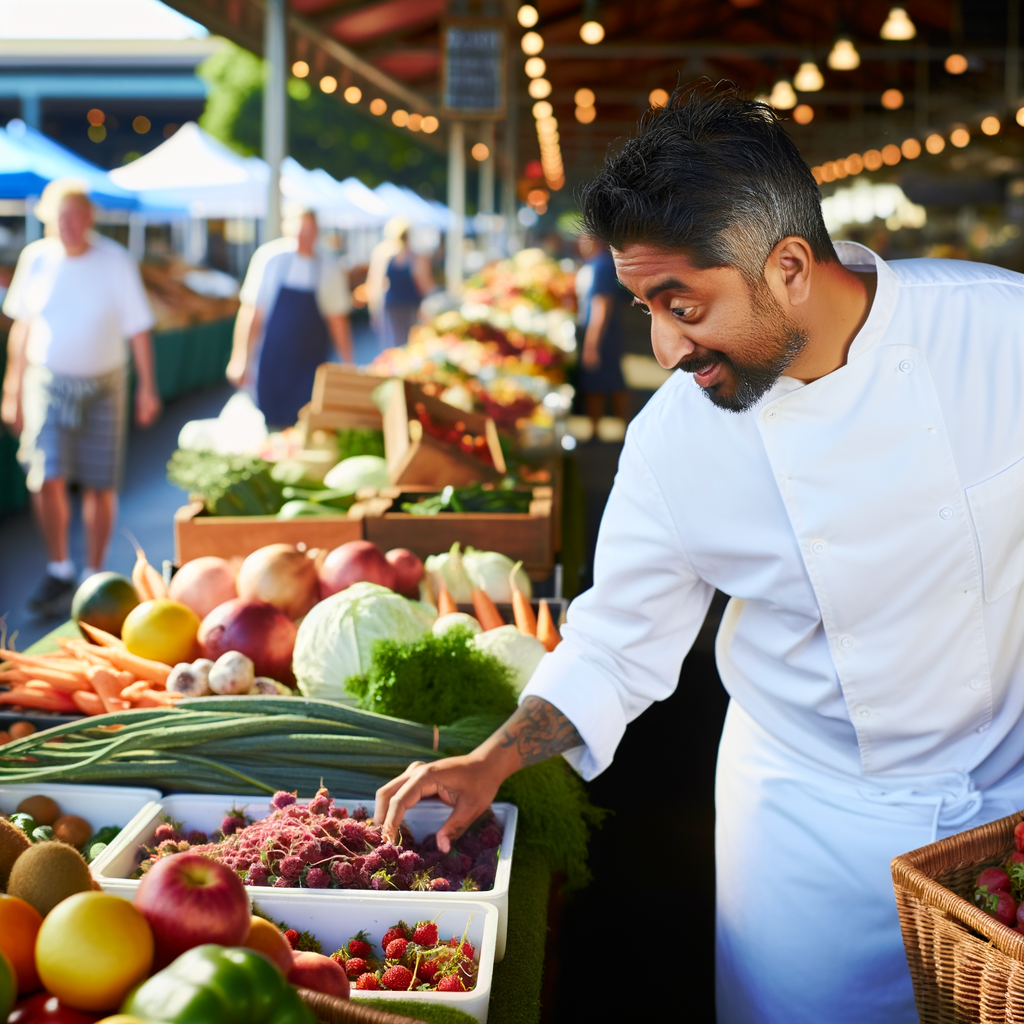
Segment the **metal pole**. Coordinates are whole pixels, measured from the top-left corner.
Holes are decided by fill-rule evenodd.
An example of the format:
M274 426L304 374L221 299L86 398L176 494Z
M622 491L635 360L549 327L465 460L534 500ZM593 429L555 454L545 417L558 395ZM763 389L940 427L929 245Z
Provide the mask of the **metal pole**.
M453 121L449 127L448 192L448 205L451 212L451 219L446 241L445 270L446 289L452 295L460 295L463 287L463 244L466 201L465 182L464 127L463 122Z
M264 40L265 74L263 116L263 155L270 168L264 236L266 242L279 237L281 232L281 211L280 168L287 151L286 35L285 0L267 0L264 12Z
M1005 100L1007 109L1012 111L1016 108L1020 97L1019 93L1020 35L1020 0L1008 0L1007 35L1005 69Z
M482 123L481 140L488 148L488 156L479 166L479 188L478 211L481 216L478 222L482 225L481 236L481 249L488 259L492 258L492 251L494 246L493 227L493 219L495 210L494 197L495 133L493 121Z

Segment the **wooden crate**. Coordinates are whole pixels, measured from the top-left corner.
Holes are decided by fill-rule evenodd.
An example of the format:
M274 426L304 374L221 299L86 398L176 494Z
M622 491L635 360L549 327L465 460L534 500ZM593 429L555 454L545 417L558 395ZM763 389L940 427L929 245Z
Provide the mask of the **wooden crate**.
M494 420L481 414L465 412L425 393L418 385L406 381L391 389L384 419L385 450L390 482L396 485L420 485L434 487L463 486L482 481L496 480L505 473L506 468ZM493 465L488 464L425 431L414 410L421 403L434 423L445 427L460 424L467 433L485 437Z
M350 541L363 539L363 523L340 514L280 520L273 516L207 516L201 503L195 502L178 509L174 516L175 563L179 565L198 557L211 555L225 558L244 557L259 548L274 543L305 544L307 548L333 548Z
M383 416L372 398L372 392L386 380L349 366L333 363L324 363L317 368L310 402L299 412L299 421L309 434L318 429L333 430L349 428L383 429Z

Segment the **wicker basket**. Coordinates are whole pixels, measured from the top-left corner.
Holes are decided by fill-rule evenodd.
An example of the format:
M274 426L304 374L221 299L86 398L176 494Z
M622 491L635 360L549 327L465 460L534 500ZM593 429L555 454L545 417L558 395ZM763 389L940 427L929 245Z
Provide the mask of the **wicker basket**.
M362 1004L356 1000L340 999L307 989L299 989L299 994L308 1007L316 1014L318 1020L327 1024L424 1024L405 1016L384 1012Z
M978 872L984 867L1000 865L1014 849L1013 831L1024 816L1021 812L934 843L894 859L891 864L897 906L921 1024L952 1024L965 1021L987 1024L1024 1022L1024 936L999 923L969 901Z

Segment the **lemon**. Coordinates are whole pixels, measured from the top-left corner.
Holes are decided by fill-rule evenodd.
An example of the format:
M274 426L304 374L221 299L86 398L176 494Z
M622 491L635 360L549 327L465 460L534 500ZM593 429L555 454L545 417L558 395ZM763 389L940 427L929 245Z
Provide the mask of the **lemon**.
M200 618L184 604L166 599L158 599L144 602L135 607L126 617L122 626L121 635L128 651L133 654L170 665L190 661L196 656Z

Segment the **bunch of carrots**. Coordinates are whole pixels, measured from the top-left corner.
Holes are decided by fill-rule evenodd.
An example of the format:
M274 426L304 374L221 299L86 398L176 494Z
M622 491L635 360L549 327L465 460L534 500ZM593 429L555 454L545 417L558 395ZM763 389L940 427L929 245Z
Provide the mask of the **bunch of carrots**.
M66 713L92 715L128 710L134 707L152 708L173 706L181 696L165 691L170 666L129 653L120 638L81 622L80 627L93 642L82 639L59 638L60 650L51 653L30 655L0 648L0 684L6 684L11 688L0 692L0 705L5 704Z
M547 601L541 598L539 605L539 615L535 615L530 601L518 586L515 577L523 562L518 562L513 568L510 574L514 623L520 632L537 638L550 653L562 641ZM475 616L484 631L507 625L496 605L487 593L475 587L471 593ZM438 612L440 616L458 611L457 605L445 587L441 584L438 599Z

